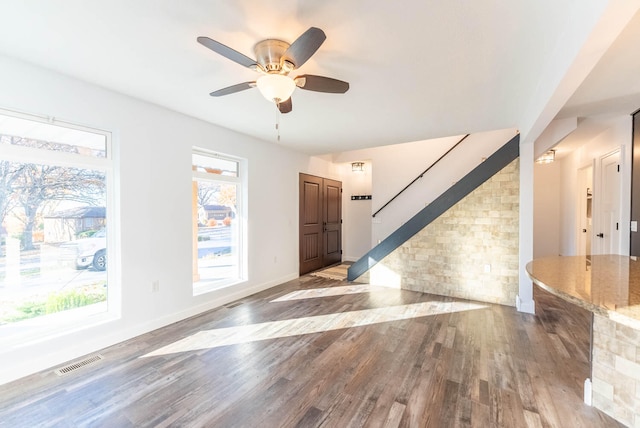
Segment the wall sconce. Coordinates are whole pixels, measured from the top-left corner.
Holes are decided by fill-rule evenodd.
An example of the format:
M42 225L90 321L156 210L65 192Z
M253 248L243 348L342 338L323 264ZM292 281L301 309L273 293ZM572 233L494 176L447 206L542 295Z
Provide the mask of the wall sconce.
M553 149L548 151L541 156L536 160L536 163L545 164L551 163L554 162L555 158L555 149L554 151Z
M352 172L364 172L364 162L354 162L350 165L352 165Z

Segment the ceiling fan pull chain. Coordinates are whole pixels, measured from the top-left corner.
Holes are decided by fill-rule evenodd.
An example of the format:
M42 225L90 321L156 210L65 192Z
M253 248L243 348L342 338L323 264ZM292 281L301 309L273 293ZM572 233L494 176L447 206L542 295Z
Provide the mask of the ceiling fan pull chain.
M279 103L277 103L276 106L276 122L275 126L277 133L277 142L280 142L280 116Z

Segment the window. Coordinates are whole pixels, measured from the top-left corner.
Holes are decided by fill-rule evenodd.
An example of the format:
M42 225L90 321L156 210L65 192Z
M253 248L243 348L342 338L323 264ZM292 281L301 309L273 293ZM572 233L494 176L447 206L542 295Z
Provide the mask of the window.
M109 134L55 121L0 110L0 335L3 339L17 335L42 333L45 328L57 328L65 322L77 328L78 320L109 311L109 289L107 262L107 225L111 208L109 204L111 167Z
M194 296L238 283L244 279L242 238L243 234L242 211L242 161L240 160L194 148L192 159L192 173L193 177L192 192L193 227L193 286Z

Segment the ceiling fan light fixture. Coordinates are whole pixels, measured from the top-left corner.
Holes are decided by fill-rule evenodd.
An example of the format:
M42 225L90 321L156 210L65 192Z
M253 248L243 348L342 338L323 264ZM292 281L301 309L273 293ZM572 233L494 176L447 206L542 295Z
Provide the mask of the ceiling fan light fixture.
M278 74L267 74L258 78L256 84L262 95L269 101L277 103L286 101L290 98L296 87L295 82L290 77Z

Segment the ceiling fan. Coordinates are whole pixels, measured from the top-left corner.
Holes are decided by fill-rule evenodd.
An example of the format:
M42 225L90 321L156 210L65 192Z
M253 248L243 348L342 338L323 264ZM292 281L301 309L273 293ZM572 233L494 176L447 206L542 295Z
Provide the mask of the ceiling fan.
M292 111L291 95L296 87L311 91L329 93L345 93L349 88L349 83L339 80L323 76L303 74L292 78L289 73L301 67L319 48L327 37L320 28L311 27L290 44L284 41L273 39L267 39L259 42L254 46L255 60L213 39L203 36L196 38L199 43L217 53L241 65L263 74L256 81L244 82L211 92L211 96L217 97L231 94L252 88L257 86L264 97L268 100L274 102L281 113L287 113Z

